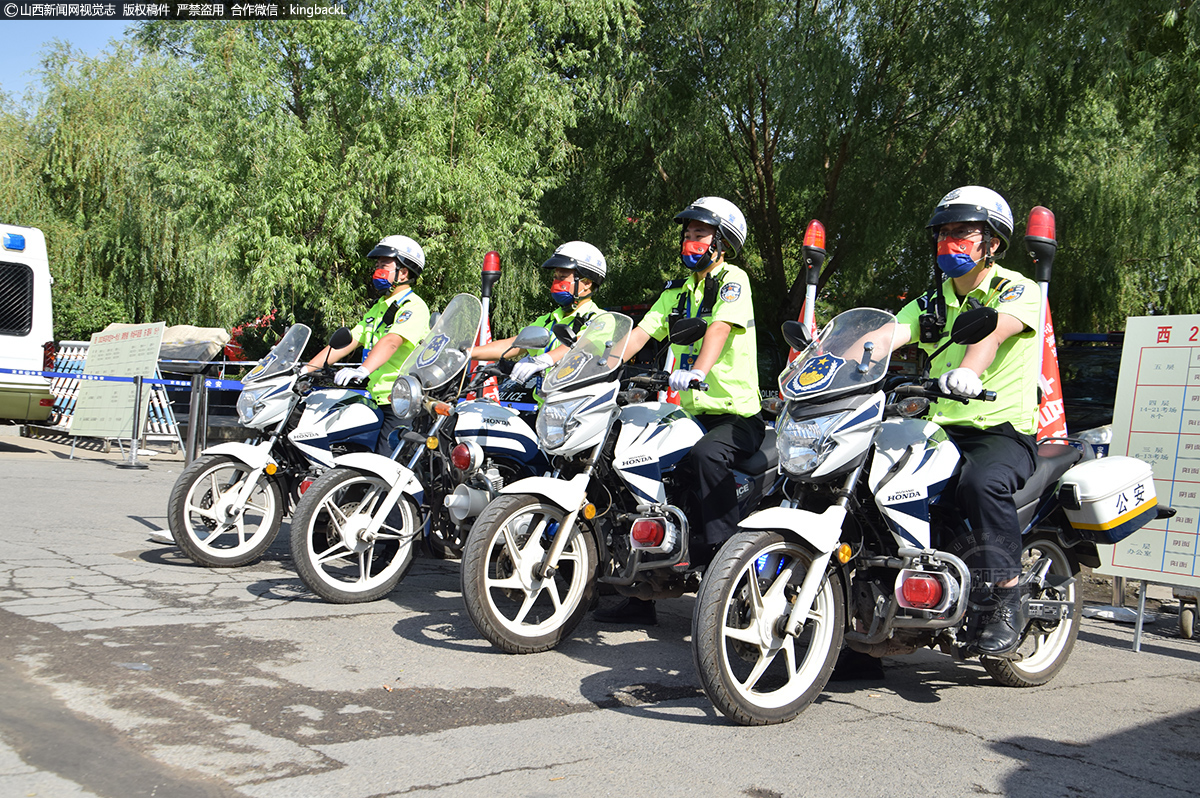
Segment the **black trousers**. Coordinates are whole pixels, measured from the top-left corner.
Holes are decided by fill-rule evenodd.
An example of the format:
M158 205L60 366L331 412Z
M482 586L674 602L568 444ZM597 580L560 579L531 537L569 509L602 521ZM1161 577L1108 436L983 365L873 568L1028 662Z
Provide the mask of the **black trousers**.
M383 414L383 421L379 432L375 449L376 453L389 458L395 450L389 439L394 431L403 426L403 420L396 415L389 404L379 405L379 408Z
M1036 465L1036 442L1034 437L1017 432L1008 423L988 430L959 426L947 426L943 428L960 450L964 460L955 495L956 505L969 523L969 531L951 543L949 549L964 560L971 571L973 584L1002 582L1020 575L1021 529L1013 496L1033 473Z
M735 533L740 516L736 491L736 484L731 468L733 464L754 454L764 442L766 426L759 415L745 417L729 414L706 414L695 416L707 432L693 448L689 455L697 487L699 522L694 540L703 540L709 545L718 546Z

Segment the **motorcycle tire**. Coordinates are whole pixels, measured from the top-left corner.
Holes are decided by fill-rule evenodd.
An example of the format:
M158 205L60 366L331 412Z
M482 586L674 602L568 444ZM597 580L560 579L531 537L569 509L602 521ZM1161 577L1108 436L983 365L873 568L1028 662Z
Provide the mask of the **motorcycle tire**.
M993 678L1007 686L1023 688L1047 684L1065 664L1073 648L1079 629L1082 606L1082 596L1078 588L1079 563L1071 551L1062 546L1053 535L1035 535L1025 541L1021 555L1022 571L1026 574L1041 557L1048 557L1052 561L1048 573L1061 577L1072 577L1076 579L1062 589L1049 588L1031 597L1074 602L1074 608L1067 618L1053 621L1031 620L1013 658L981 658L982 665Z
M788 614L813 557L810 550L773 532L745 531L729 539L714 558L702 580L693 615L692 644L696 667L704 690L716 708L736 724L752 726L782 723L794 718L816 699L830 678L842 645L845 622L844 596L838 574L831 571L822 582L800 635L795 638L779 635L781 623Z
M536 653L552 649L573 632L591 604L595 589L598 554L592 531L580 519L559 560L556 573L548 580L532 576L549 546L554 531L568 515L565 510L534 495L503 495L489 504L474 523L464 546L461 574L462 592L468 615L480 633L494 645L510 654Z
M277 482L265 473L261 474L244 506L237 508L227 505L225 500L239 492L252 468L240 460L226 455L201 455L183 470L172 489L168 503L168 526L175 543L193 561L206 567L238 567L257 561L273 542L280 528L284 506L284 496Z
M416 508L403 498L391 512L373 540L364 537L373 510L389 491L390 486L377 475L346 468L334 468L324 474L308 488L296 509L291 526L291 549L297 572L306 586L326 601L337 604L363 603L377 600L389 595L412 565L414 539L419 531Z

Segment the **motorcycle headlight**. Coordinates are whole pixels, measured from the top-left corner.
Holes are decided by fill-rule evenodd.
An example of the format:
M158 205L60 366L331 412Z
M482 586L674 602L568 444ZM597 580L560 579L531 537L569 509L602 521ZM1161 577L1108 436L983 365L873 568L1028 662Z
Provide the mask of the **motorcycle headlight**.
M1111 424L1091 429L1078 433L1077 437L1082 440L1094 446L1098 445L1111 444L1113 436Z
M573 417L575 412L590 396L579 399L557 403L546 403L538 414L536 424L536 430L540 440L546 449L555 449L560 447L564 444L569 433L579 426L579 421Z
M414 417L420 409L423 393L419 381L411 375L404 375L397 378L391 390L390 401L393 411L399 418L406 419Z
M797 420L786 414L777 426L777 446L780 464L786 472L794 476L803 476L816 470L836 446L830 434L846 416L847 411L830 415Z
M240 394L236 403L236 408L239 420L244 425L248 425L254 417L263 409L265 404L260 400L277 387L269 385L264 387L243 389Z

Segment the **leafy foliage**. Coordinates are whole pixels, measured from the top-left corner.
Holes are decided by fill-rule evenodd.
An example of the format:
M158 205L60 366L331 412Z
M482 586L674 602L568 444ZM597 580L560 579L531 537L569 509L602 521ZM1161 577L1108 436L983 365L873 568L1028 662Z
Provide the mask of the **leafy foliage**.
M496 249L506 269L493 303L496 334L510 334L548 305L539 265L563 240L587 239L607 255L610 275L599 296L606 305L651 301L666 277L679 276L675 212L700 195L726 196L745 210L752 233L743 260L754 281L758 326L764 336L800 311L800 240L810 217L826 223L830 255L821 278L820 316L860 303L895 308L930 282L931 257L924 225L935 199L957 184L988 184L1007 196L1019 220L1034 203L1056 211L1060 243L1051 298L1059 330L1119 328L1128 314L1196 312L1200 291L1195 84L1200 23L1190 1L1172 0L1068 8L1038 0L814 0L805 4L775 0L434 0L350 2L348 19L307 22L147 23L132 40L93 60L57 46L45 54L41 98L27 111L0 110L0 196L14 221L44 228L50 243L60 337L83 337L109 321L162 320L228 327L278 307L280 323L309 322L316 336L357 320L368 301L369 249L383 236L401 232L421 242L429 263L417 290L436 308L458 291L476 292L483 255ZM1008 265L1021 268L1020 221Z

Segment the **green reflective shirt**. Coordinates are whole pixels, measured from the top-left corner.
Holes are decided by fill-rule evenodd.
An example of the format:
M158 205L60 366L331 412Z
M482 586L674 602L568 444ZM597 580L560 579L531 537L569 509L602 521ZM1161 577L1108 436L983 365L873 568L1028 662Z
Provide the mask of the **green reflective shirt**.
M597 312L597 305L589 297L585 298L574 308L557 307L532 322L530 326L539 326L550 330L556 324L562 323L572 327L575 332L589 319ZM562 345L557 339L553 338L545 349L529 352L528 355L535 356L548 352ZM578 321L578 328L574 325Z
M381 406L388 403L391 389L407 357L429 330L429 311L424 301L410 289L390 298L381 298L367 312L360 323L353 328L351 332L357 342L364 348L363 358L364 362L370 349L387 334L394 333L405 339L385 364L373 371L368 379L368 389L373 399ZM387 317L389 308L394 305L396 310L389 325Z
M679 393L681 406L692 413L734 414L745 417L757 414L762 408L758 390L757 345L749 279L743 270L733 264L723 264L711 274L718 286L712 309L704 318L710 323L722 321L731 325L731 332L719 357L706 377L709 391L686 390ZM666 288L637 326L660 342L668 336L670 315L682 306L685 315L693 317L701 314L705 280L688 277L682 286ZM678 369L691 369L701 350L703 339L689 346L670 345Z
M987 279L965 297L958 297L949 278L941 284L947 310L947 335L958 315L969 308L967 298L972 297L1004 314L1012 315L1026 326L1022 332L1007 339L999 348L992 364L980 375L984 388L998 394L995 402L973 401L967 404L949 400L938 400L931 406L930 419L941 425L963 425L986 429L1008 422L1019 432L1036 435L1038 370L1041 341L1036 331L1040 321L1041 292L1037 284L1023 275L996 265ZM966 352L966 346L951 343L930 365L930 377L935 379L960 365ZM905 305L897 316L898 323L909 328L910 341L919 342L919 317L923 312L924 296ZM928 356L948 339L944 338L937 344L917 343Z
M576 307L557 307L532 322L530 326L539 326L551 330L555 324L563 323L569 326L577 333L590 318L595 315L598 309L594 302L589 297L585 297ZM537 405L541 407L545 400L541 390L542 379L545 373L539 373L536 377L536 381L532 395ZM552 337L551 341L544 349L527 352L531 357L552 351L562 345L557 339Z

